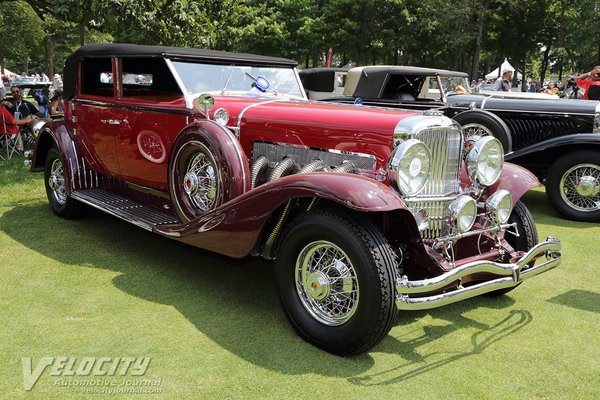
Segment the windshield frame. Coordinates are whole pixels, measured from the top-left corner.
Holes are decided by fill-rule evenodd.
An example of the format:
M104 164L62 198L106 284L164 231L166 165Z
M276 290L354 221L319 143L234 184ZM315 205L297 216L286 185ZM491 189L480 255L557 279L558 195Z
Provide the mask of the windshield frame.
M299 91L299 95L280 93L276 90L268 93L262 93L258 96L252 96L252 98L271 99L296 99L307 100L306 93L302 84L297 68L293 67L255 65L241 64L227 64L204 62L199 62L191 60L181 59L173 59L166 58L165 60L169 69L173 75L185 99L186 108L193 109L193 102L200 94L207 93L212 95L225 96L237 96L248 97L247 92L252 89L249 85L248 91L236 90L228 90L225 84L220 90L193 91L188 89L175 64L176 63L198 64L210 66L211 65L225 67L244 67L267 68L286 70L291 70Z

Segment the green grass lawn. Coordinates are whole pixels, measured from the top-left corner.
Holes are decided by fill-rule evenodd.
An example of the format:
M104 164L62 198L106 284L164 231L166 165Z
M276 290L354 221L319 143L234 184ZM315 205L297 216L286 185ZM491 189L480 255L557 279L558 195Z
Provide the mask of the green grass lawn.
M271 263L260 259L233 260L164 239L92 209L82 220L66 221L53 216L46 202L42 175L26 172L21 157L0 162L0 398L19 399L115 398L115 395L85 394L80 386L59 386L68 377L52 375L48 366L30 392L24 389L22 357L31 357L34 369L41 357L151 357L145 376L118 378L157 380L159 393L120 395L116 398L175 399L233 398L316 399L362 398L387 399L596 399L600 397L600 310L599 270L600 225L561 220L547 202L542 188L531 191L524 197L538 224L540 239L552 234L563 242L563 265L526 283L502 298L477 298L430 311L402 313L388 336L368 354L342 359L319 350L300 339L289 325L278 302Z

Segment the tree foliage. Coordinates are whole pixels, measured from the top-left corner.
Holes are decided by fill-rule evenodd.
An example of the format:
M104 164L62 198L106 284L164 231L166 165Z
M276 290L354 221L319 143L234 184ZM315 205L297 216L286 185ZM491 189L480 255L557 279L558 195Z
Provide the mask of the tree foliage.
M43 68L51 73L55 65L60 67L66 55L81 43L108 41L207 48L272 55L295 59L304 67L323 65L328 48L334 50L334 61L336 65L393 64L417 65L462 70L476 77L496 67L506 58L515 66L530 76L546 75L547 71L570 73L587 69L600 63L600 4L595 0L453 0L445 2L430 0L0 0L2 11L0 22L3 39L0 43L0 63L16 69Z

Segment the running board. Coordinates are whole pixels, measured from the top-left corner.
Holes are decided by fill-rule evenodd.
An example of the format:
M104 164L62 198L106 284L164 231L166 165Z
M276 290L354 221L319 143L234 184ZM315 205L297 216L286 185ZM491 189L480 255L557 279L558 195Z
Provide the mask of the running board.
M180 224L181 222L175 217L169 214L141 204L128 198L105 189L99 188L93 189L78 190L71 193L72 198L124 220L151 232L155 226L169 224Z

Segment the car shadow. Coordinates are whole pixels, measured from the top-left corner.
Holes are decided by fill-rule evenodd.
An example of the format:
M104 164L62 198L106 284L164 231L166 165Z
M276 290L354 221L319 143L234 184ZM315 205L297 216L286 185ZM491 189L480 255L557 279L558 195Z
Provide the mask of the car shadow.
M390 376L383 380L381 375L366 375L375 363L370 353L347 358L333 356L306 343L295 332L288 322L279 303L272 263L258 258L233 259L200 250L156 235L92 209L80 220L65 221L54 216L46 203L18 205L0 215L0 230L29 249L73 268L97 268L120 272L111 282L121 291L145 300L174 307L203 334L223 348L258 366L286 374L316 373L321 375L347 378L352 384L367 385L375 381L382 384L410 378L482 351L530 322L532 316L525 311L503 310L515 303L511 297L470 299L442 309L400 313L395 329L372 352L388 353L399 356L399 366L385 373ZM469 347L454 353L422 353L418 348L441 338L466 329L474 330ZM426 326L417 337L396 336L398 330L425 317L448 322L443 326ZM470 310L482 307L499 310L499 321L492 324L479 322L462 315ZM93 244L94 251L78 249L77 243ZM44 221L38 224L22 224L29 220ZM57 234L49 238L47 225ZM300 351L304 359L297 359Z
M600 293L593 292L577 289L572 289L546 301L556 304L558 304L580 310L592 312L596 313L600 313Z
M539 190L529 190L521 199L525 204L531 213L535 215L536 223L542 223L546 225L558 226L564 228L575 228L579 229L590 228L595 228L598 223L590 222L585 222L569 220L557 211L552 205L546 196L545 191L537 189Z

